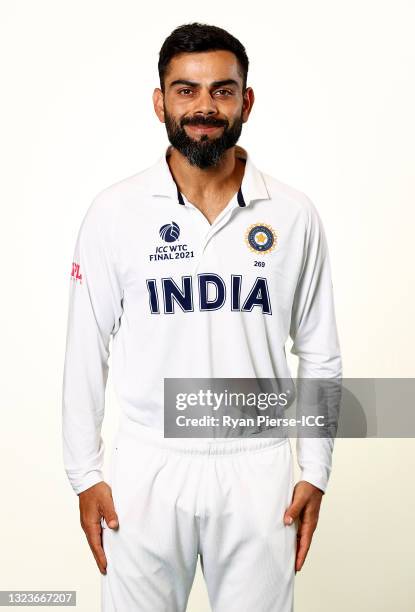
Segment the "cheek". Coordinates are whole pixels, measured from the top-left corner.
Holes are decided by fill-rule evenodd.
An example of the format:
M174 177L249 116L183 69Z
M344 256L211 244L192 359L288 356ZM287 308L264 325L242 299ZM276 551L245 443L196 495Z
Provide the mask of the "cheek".
M233 98L232 99L228 99L218 102L217 106L219 113L227 117L230 123L233 123L241 118L243 110L241 105L239 101Z
M172 116L177 124L180 124L180 122L184 117L192 115L192 103L188 100L178 100L172 105L168 109L170 116Z

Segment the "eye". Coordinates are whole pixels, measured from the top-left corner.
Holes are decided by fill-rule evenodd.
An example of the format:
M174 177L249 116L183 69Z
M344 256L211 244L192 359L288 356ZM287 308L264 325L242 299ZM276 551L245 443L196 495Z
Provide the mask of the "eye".
M184 92L189 92L193 91L189 88L185 88L180 90L177 92L181 95L184 94L182 95L186 95L188 94Z
M233 92L229 90L224 89L220 89L219 91L218 89L216 93L220 93L222 95L229 96L233 95Z

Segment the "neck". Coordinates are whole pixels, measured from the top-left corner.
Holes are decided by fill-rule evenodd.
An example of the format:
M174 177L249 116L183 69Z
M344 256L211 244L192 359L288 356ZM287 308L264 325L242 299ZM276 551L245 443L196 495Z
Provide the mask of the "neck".
M167 159L170 170L181 192L185 194L190 200L202 200L213 197L227 189L237 191L241 185L245 164L240 159L236 157L235 147L226 150L217 166L211 167L204 170L190 164L185 156L180 153L177 149L171 147Z

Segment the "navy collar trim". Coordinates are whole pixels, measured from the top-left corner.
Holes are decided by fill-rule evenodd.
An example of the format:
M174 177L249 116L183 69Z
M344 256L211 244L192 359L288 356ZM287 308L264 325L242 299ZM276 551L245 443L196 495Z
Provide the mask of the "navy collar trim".
M177 195L179 204L184 205L185 205L185 203L182 195L176 183L177 191Z
M241 187L240 187L238 191L237 198L238 203L240 207L245 207L246 205L242 192Z
M246 205L242 192L241 187L240 187L237 194L237 200L240 207L245 207ZM176 183L177 192L177 196L179 204L184 205L185 205L185 203L182 195Z

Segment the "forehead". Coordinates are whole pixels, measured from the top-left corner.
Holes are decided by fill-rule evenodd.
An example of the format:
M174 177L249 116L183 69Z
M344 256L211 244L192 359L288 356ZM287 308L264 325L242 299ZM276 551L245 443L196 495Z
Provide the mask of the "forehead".
M181 53L173 57L168 65L165 80L167 86L171 81L179 78L201 82L207 82L227 79L232 78L242 83L242 78L239 65L237 58L232 52L224 50L216 50L214 51L187 53Z

